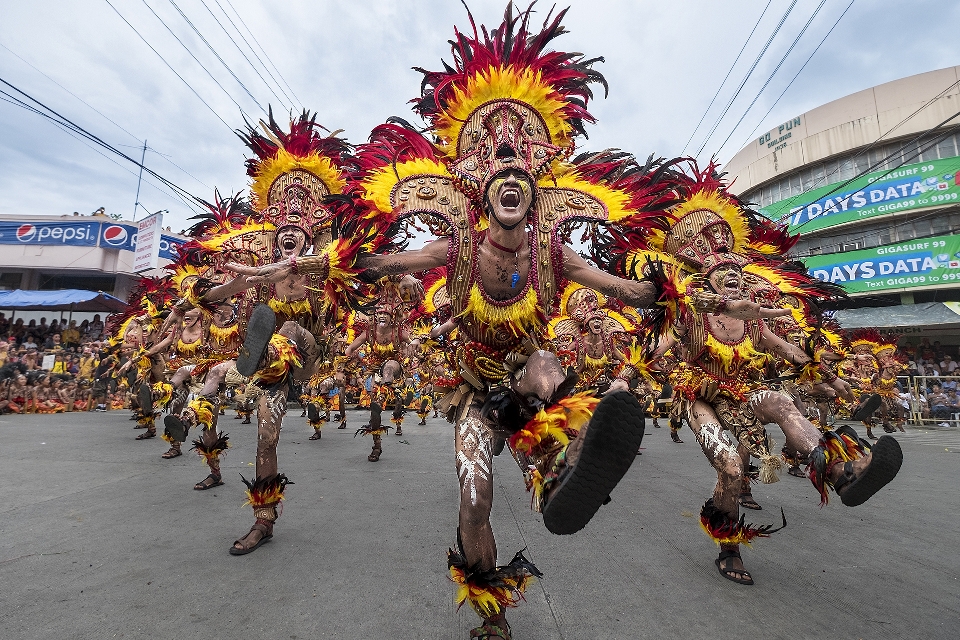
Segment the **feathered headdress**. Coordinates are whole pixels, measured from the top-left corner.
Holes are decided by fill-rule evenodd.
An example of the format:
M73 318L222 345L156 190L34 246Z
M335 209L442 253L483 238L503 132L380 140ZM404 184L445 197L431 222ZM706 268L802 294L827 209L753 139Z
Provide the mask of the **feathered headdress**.
M321 132L329 132L316 122L316 115L306 111L290 121L289 132L284 131L274 119L270 109L268 122L260 121L260 130L248 123L245 131L237 132L254 154L246 163L248 176L252 178L251 190L253 206L278 228L293 226L300 228L312 239L324 226L329 224L332 214L324 202L328 196L342 194L347 187L346 169L351 146L334 132L324 137Z
M586 59L582 54L546 50L548 45L566 31L561 22L567 10L548 15L539 33L531 29L532 4L525 10L515 12L512 1L506 8L501 26L489 31L481 25L479 32L471 14L472 35L455 30L455 39L451 41L453 65L444 63L444 70L435 72L417 68L424 75L420 96L413 101L415 110L428 121L439 140L442 152L451 161L450 169L472 200L480 200L490 178L503 169L518 168L536 178L548 171L554 160L572 154L574 135L586 135L583 123L596 121L587 109L587 102L594 96L589 84L596 83L606 88L604 77L590 67L603 58Z

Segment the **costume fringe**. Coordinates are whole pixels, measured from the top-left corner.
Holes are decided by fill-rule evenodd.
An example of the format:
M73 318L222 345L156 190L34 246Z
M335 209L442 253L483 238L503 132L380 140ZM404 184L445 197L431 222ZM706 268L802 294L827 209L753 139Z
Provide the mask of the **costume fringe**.
M284 500L284 493L286 486L294 483L288 480L285 474L280 473L270 478L256 478L252 483L245 478L240 474L243 482L247 488L246 493L247 499L243 506L249 505L255 508L274 505Z
M201 396L195 399L187 405L187 409L193 411L196 416L197 424L201 425L204 429L210 428L213 422L215 409L213 404L208 399Z
M371 428L369 424L361 427L356 431L354 437L358 435L364 436L371 435L386 435L391 427L390 426L382 425L377 428Z
M862 458L865 454L863 447L847 435L837 433L833 431L828 431L822 435L818 445L811 453L806 473L821 496L820 507L829 503L829 494L828 487L832 487L832 483L828 479L828 474L834 465L856 460Z
M195 450L203 462L209 465L213 462L217 462L225 453L228 448L230 448L229 437L227 433L218 432L216 441L209 446L203 444L202 437L193 440L191 450Z
M483 618L490 618L496 616L506 608L516 607L523 598L523 594L532 578L541 578L542 574L537 567L523 556L523 550L519 551L507 565L486 571L479 570L476 566L468 567L463 553L458 531L458 551L448 549L448 566L451 580L458 585L455 601L459 607L468 601L473 609Z
M525 426L510 437L510 446L515 451L528 454L541 447L543 442L564 447L568 445L571 437L575 437L580 428L589 420L600 400L588 392L582 392L560 400L555 404L545 409L541 409Z
M718 545L725 544L730 545L749 544L756 538L768 537L772 534L786 527L787 523L781 507L782 525L776 528L771 525L755 526L751 524L745 524L745 515L740 516L739 521L735 521L716 507L711 497L703 506L700 517L700 525L710 538Z
M276 356L272 358L267 367L256 372L253 377L253 381L268 385L276 384L284 379L292 368L302 366L302 359L294 342L279 334L274 334L270 340L268 348L273 347Z

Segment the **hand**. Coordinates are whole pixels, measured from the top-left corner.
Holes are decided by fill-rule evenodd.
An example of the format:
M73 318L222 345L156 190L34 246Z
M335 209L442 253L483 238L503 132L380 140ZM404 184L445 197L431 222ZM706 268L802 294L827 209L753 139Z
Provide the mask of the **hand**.
M246 277L245 281L250 284L271 283L281 282L292 274L292 264L288 261L282 261L282 262L270 264L259 267L248 266L239 263L231 262L224 265L225 269Z

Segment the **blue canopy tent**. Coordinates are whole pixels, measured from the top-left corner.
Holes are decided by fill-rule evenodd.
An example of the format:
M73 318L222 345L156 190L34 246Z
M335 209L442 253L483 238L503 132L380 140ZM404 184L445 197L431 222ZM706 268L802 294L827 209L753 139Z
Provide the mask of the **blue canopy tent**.
M0 291L0 310L9 310L15 312L19 310L24 311L53 311L84 312L95 312L112 313L123 311L126 306L125 302L111 295L102 292L74 289L50 291L32 291L22 290Z

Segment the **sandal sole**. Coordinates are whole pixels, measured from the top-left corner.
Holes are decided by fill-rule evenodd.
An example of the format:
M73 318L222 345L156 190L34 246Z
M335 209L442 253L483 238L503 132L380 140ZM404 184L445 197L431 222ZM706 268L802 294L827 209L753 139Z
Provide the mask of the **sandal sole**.
M182 420L178 416L172 415L168 415L164 417L164 424L166 433L172 437L176 442L185 442L187 433L186 427Z
M549 531L557 535L570 535L583 529L609 497L611 492L630 468L635 459L644 434L645 416L642 407L634 396L627 392L619 392L603 398L591 418L580 455L576 463L565 475L558 489L543 509L544 524Z
M247 554L251 553L257 549L262 545L267 542L272 538L271 534L260 539L256 544L249 548L245 549L238 549L235 547L231 546L229 550L230 555L237 556L247 555ZM240 541L236 541L235 544Z
M851 418L853 420L862 422L870 418L879 409L882 404L882 399L878 394L873 394L856 409Z
M194 486L194 490L203 491L211 489L225 484L222 480L216 483L208 485L202 485L202 483L199 483Z
M882 436L873 446L870 451L872 457L871 462L862 475L852 482L839 497L845 506L857 506L864 503L897 475L902 465L903 457L902 450L897 440L890 436Z
M237 372L246 377L250 377L257 371L259 363L276 328L276 314L270 307L264 304L259 304L254 309L247 324L243 347L236 361Z

